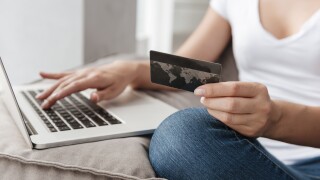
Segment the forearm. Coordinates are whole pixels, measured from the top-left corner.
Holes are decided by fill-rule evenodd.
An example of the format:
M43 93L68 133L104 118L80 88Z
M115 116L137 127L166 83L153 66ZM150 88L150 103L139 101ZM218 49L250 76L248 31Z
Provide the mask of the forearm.
M213 11L209 8L207 14L198 27L180 48L176 52L177 55L195 59L203 60L212 62L217 60L226 47L230 41L231 37L231 28L229 24L225 20L220 17Z
M320 148L320 107L315 107L281 101L273 101L275 105L275 109L278 119L274 119L267 131L265 137L289 143L300 145L315 147Z
M218 58L228 43L231 37L231 29L229 23L221 17L215 12L210 8L209 8L205 16L202 21L198 27L194 32L175 54L180 56L209 61L213 61ZM150 76L150 66L149 61L143 61L139 63L139 70L137 77L131 85L135 88L153 89L160 90L176 90L176 89L151 83Z

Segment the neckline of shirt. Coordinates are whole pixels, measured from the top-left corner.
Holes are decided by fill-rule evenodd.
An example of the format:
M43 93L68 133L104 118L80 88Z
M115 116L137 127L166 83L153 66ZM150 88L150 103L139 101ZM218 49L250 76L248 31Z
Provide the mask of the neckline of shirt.
M307 31L308 30L312 28L312 25L314 25L313 20L314 22L320 13L320 9L319 9L306 21L303 24L300 28L299 31L293 34L280 39L278 38L272 33L265 29L266 28L262 25L260 15L260 0L256 0L256 6L255 4L256 11L255 9L257 20L257 21L259 28L262 32L264 34L268 37L267 38L279 44L282 44L291 42L298 39L304 35Z

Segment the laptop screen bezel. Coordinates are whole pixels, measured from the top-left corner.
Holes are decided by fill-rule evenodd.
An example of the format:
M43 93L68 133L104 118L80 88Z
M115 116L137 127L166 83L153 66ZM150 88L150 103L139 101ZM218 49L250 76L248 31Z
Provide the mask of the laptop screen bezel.
M16 122L14 123L20 123L20 125L18 124L17 125L20 131L30 148L34 147L33 146L31 139L27 130L27 129L23 115L17 100L9 78L3 62L1 58L0 56L0 62L4 77L6 83L1 86L7 86L7 88L3 87L3 94L4 93L10 93L8 94L12 97L10 99L14 101L14 104L17 111L18 112L19 120L17 119L13 120ZM8 89L9 89L9 92L4 92ZM7 107L8 111L11 113L9 109L9 107ZM14 118L12 114L11 116ZM5 99L2 100L6 101ZM4 103L7 104L7 102ZM21 128L22 127L24 128Z

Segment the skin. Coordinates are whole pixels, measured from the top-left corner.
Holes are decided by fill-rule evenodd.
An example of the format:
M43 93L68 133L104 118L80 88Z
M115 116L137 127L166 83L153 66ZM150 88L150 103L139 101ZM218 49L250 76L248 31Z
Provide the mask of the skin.
M320 134L320 107L307 106L302 104L297 104L289 102L272 100L269 95L267 87L260 83L246 82L225 82L214 84L208 84L198 87L195 91L195 95L202 97L201 101L211 115L215 117L228 126L238 132L249 137L265 137L290 143L320 148L320 141L318 141ZM95 68L84 69L73 72L61 73L39 73L43 78L56 79L57 81L51 88L38 95L38 98L44 100L43 108L48 108L58 100L73 93L90 88L98 89L91 96L91 100L95 102L112 99L121 93L127 85L137 89L174 90L174 89L160 85L152 84L150 80L150 67L148 61L133 62L125 61L117 61L101 67ZM299 32L301 27L320 7L320 0L260 0L260 20L265 29L279 39L287 37ZM210 61L213 61L219 57L231 38L231 29L230 24L213 10L209 8L203 20L195 31L176 53L182 56Z

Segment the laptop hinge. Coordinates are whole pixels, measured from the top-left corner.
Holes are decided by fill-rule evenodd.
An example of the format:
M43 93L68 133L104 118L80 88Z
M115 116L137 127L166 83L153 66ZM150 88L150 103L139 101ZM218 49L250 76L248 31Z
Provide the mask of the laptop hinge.
M38 133L37 132L32 125L28 120L24 114L23 113L23 117L26 127L27 127L27 131L29 135L37 135Z

